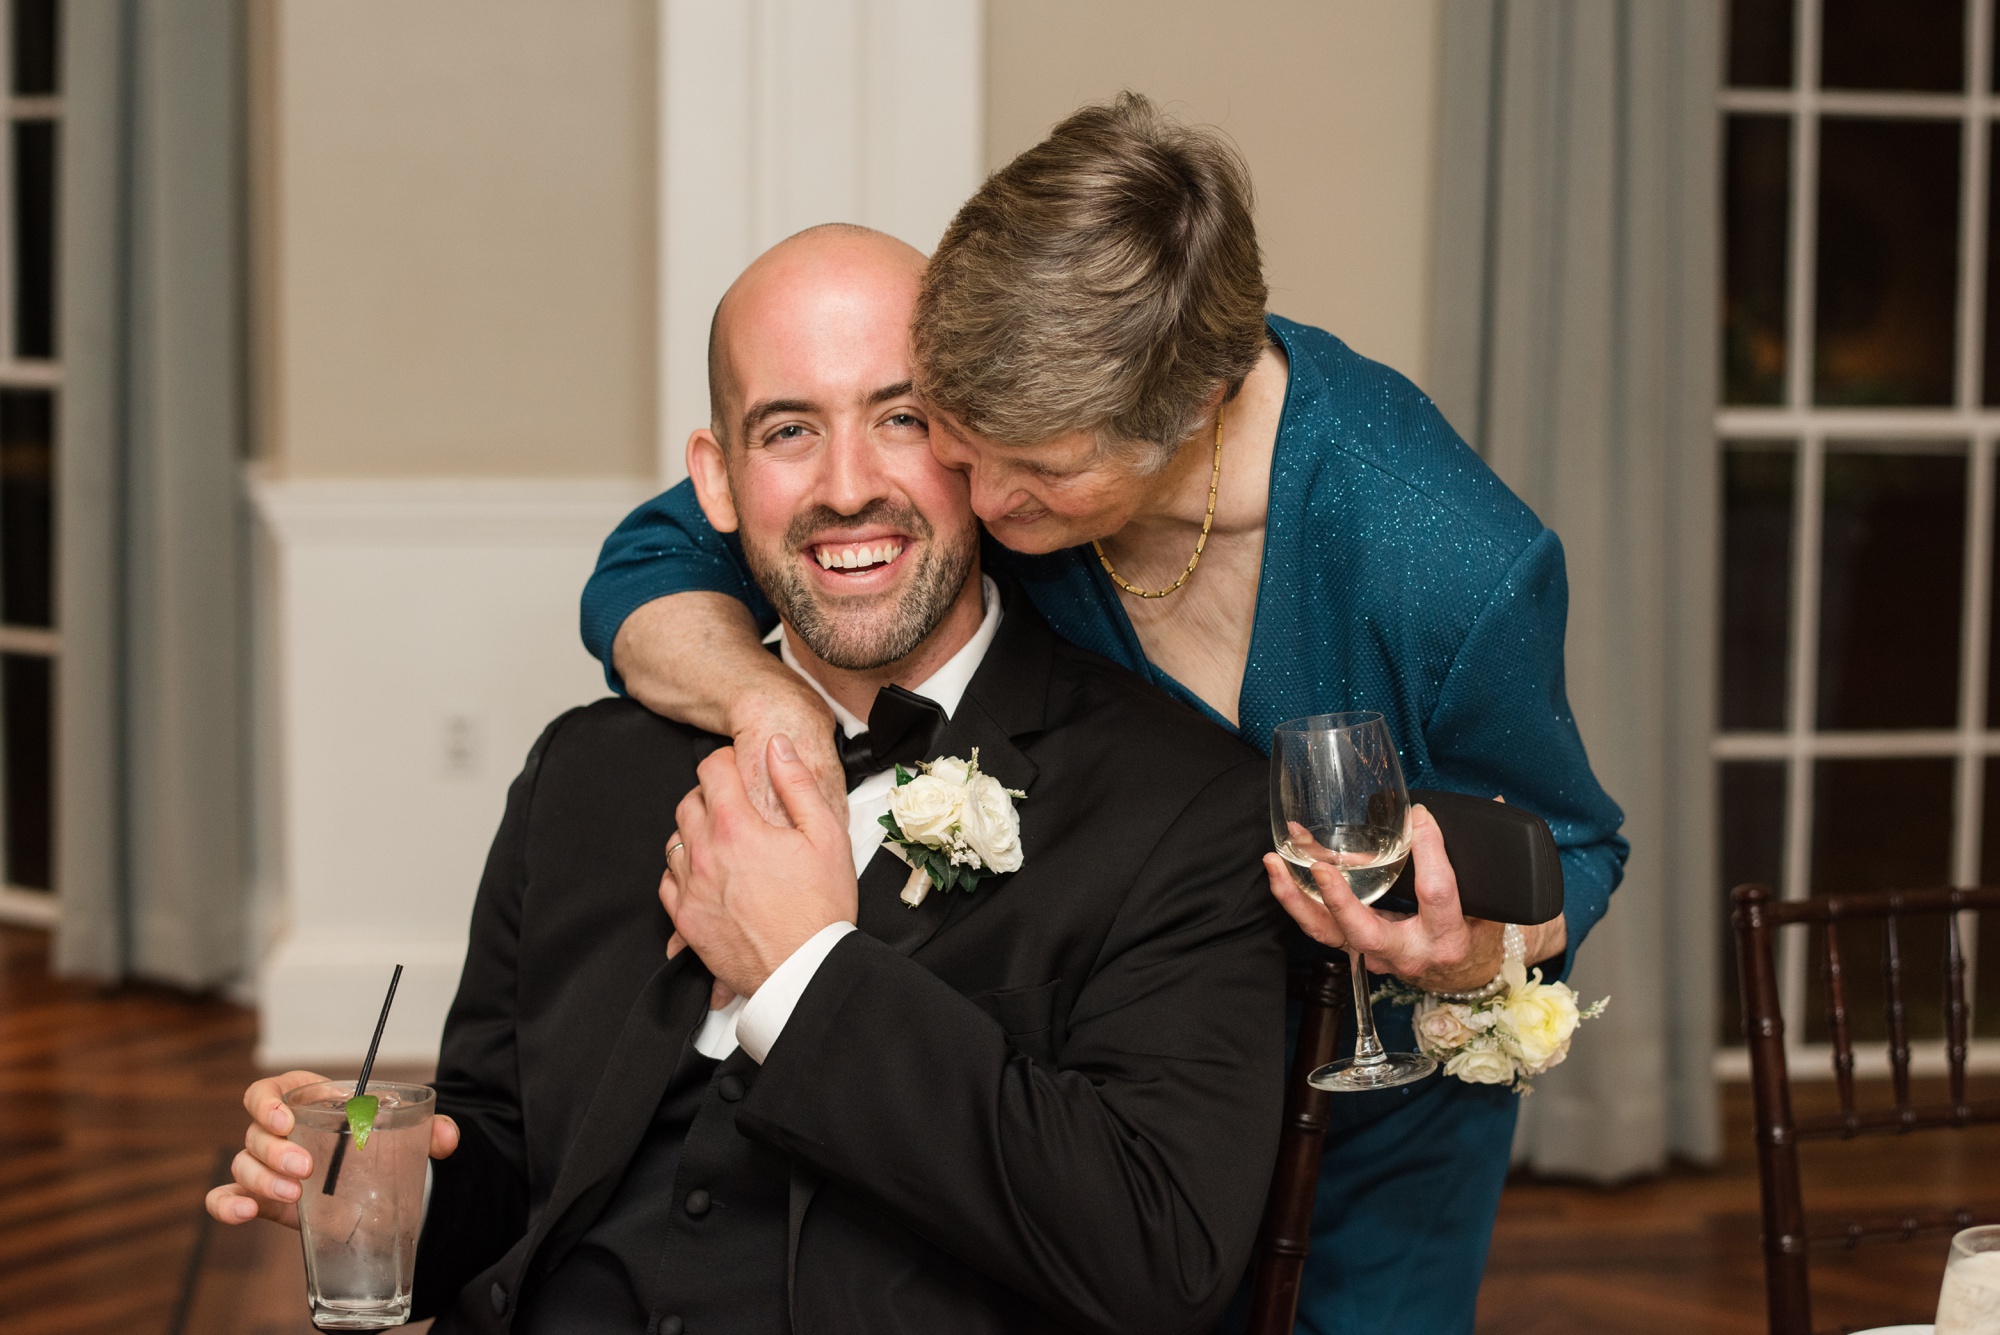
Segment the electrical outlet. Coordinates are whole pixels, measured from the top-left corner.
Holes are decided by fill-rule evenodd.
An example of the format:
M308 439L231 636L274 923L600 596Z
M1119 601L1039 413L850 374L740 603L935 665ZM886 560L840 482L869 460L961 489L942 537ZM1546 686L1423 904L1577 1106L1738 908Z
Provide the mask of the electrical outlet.
M479 773L482 755L482 727L479 717L470 711L458 710L447 714L443 721L441 740L443 769L448 777L468 777Z

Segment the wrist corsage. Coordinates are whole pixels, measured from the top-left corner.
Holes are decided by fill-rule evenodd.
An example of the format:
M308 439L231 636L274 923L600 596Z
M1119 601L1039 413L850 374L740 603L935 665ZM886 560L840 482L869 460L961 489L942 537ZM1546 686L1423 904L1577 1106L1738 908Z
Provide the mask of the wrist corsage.
M942 891L971 890L986 876L1013 872L1022 865L1019 818L1013 800L1026 798L1024 792L1008 789L978 768L978 750L974 747L970 761L948 756L919 764L917 774L896 766L896 784L889 796L889 811L879 821L889 834L884 843L913 869L899 897L913 908L921 904L933 886Z
M1500 975L1484 988L1464 993L1427 993L1397 981L1379 988L1373 999L1414 1005L1413 1026L1420 1051L1440 1061L1446 1074L1471 1083L1507 1085L1520 1094L1532 1093L1532 1079L1564 1061L1578 1024L1602 1015L1609 997L1580 1009L1576 992L1563 982L1543 982L1540 970L1527 971L1522 961L1521 929L1509 924L1506 933L1506 954Z

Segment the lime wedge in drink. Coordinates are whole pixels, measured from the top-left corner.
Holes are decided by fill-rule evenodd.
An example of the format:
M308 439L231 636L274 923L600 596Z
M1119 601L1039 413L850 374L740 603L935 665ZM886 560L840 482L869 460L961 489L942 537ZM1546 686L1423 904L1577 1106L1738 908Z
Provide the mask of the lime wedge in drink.
M363 1149L372 1130L379 1107L379 1098L374 1095L361 1095L348 1100L345 1106L348 1125L353 1136L356 1149Z

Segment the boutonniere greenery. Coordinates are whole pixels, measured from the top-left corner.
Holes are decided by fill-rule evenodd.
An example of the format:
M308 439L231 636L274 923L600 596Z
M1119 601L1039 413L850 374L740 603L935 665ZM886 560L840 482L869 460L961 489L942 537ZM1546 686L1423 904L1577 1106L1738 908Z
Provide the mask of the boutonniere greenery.
M889 811L879 821L889 834L884 843L913 869L900 897L913 908L922 903L933 886L942 891L971 890L986 876L1013 872L1022 865L1019 818L1013 800L1026 798L1023 792L1006 788L978 767L978 750L974 747L970 761L950 756L919 764L915 774L897 765L896 783L889 796Z

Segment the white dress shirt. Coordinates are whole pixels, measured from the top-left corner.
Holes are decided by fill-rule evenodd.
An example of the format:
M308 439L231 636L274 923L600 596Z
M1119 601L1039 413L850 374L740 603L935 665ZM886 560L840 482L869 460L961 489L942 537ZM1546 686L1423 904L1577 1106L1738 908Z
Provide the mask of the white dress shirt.
M761 1065L821 963L844 935L857 929L852 921L829 924L780 964L752 997L736 997L724 1007L710 1010L695 1040L695 1050L713 1059L725 1058L739 1045ZM948 719L954 713L997 632L1002 612L997 587L991 579L982 575L983 619L978 629L963 647L921 683L907 688L939 704ZM894 777L893 768L864 776L848 793L848 829L857 879L886 836L879 819L887 813ZM801 675L828 704L844 734L850 738L868 730L867 722L839 704L798 661L782 626L765 639L778 641L783 662Z

